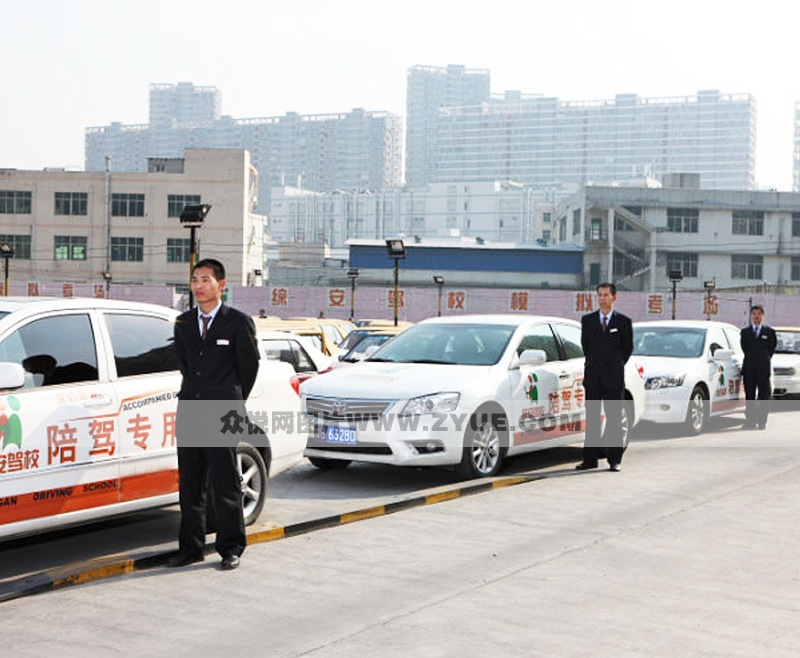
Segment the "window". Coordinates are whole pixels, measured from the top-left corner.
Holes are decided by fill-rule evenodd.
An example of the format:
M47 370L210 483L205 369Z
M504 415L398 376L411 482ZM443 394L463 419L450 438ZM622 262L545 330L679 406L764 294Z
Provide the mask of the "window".
M735 254L731 256L731 278L738 279L763 279L763 256L757 255L749 255Z
M112 215L119 217L144 217L144 210L145 194L112 194Z
M262 341L267 360L281 361L290 364L296 372L315 372L316 368L305 350L295 341L279 339L266 339Z
M86 260L87 244L87 237L83 236L55 236L54 241L54 260Z
M718 349L730 349L730 345L724 332L721 327L715 326L710 328L708 337L710 353L713 356Z
M180 217L183 210L186 205L195 204L201 204L201 195L168 195L168 208L167 217Z
M764 211L733 211L732 220L732 233L735 235L756 235L760 236L764 234Z
M603 220L600 218L592 218L591 222L590 239L593 240L604 240L603 231Z
M691 208L667 208L667 231L675 233L697 233L699 221L699 210Z
M547 362L560 360L560 355L556 341L549 324L539 324L531 328L521 340L517 350L518 355L521 355L523 351L531 349L543 350L547 357Z
M573 211L573 229L572 231L573 235L579 234L581 230L581 209L577 209Z
M190 260L191 242L191 238L167 238L167 263L188 263Z
M800 257L795 256L791 258L791 280L796 281L800 280Z
M800 212L792 212L792 226L791 233L792 237L800 237Z
M542 219L543 223L550 223L551 221L551 216L552 218L551 212L543 212Z
M27 191L6 191L4 190L0 192L0 214L30 214L32 206L32 193Z
M68 192L55 192L55 202L54 215L87 215L88 197L88 193Z
M118 377L139 375L178 370L179 364L173 341L173 323L168 319L159 317L109 313L104 316L111 340Z
M553 326L560 339L564 349L566 359L584 358L581 340L581 327L572 325L562 324L554 324Z
M60 315L34 320L10 334L0 345L0 360L20 363L25 371L25 387L29 388L98 380L98 373L94 334L88 314Z
M31 259L31 236L27 235L13 235L9 234L5 235L0 234L0 243L6 243L14 249L14 259L27 260Z
M559 218L559 241L562 242L566 241L567 229L567 222L566 217Z
M668 277L670 270L680 270L683 274L684 278L696 278L698 275L698 254L687 252L676 252L667 254L667 263L666 272Z
M143 238L138 238L126 237L116 238L112 237L111 242L111 261L120 261L139 262L143 261Z

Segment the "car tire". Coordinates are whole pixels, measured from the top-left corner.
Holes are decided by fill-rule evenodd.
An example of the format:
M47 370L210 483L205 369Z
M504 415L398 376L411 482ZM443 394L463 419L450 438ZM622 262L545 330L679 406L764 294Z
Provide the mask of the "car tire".
M622 419L623 441L623 449L627 448L630 442L634 424L635 422L635 415L633 409L633 401L626 398L622 406Z
M268 469L264 458L257 448L249 444L241 443L237 446L236 456L237 464L241 478L242 488L244 521L246 525L250 525L256 521L263 509L266 501L268 486ZM207 504L206 523L206 533L212 533L217 531L217 511L212 487L209 482L206 497Z
M352 460L344 460L315 457L308 457L309 462L318 469L325 470L342 470L347 468L350 464Z
M686 417L684 423L684 428L687 434L692 435L698 435L702 433L704 429L709 416L709 401L708 396L702 387L695 386L690 396L687 408Z
M456 469L460 476L467 479L495 476L500 470L504 456L503 435L496 415L488 412L478 412L471 417L464 435L463 444L462 459Z

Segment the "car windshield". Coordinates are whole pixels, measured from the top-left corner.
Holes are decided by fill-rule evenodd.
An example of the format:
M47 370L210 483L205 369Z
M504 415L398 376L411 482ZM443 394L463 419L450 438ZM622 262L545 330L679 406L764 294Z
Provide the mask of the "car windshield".
M505 350L517 326L509 325L477 324L443 324L433 323L413 326L383 345L368 361L383 361L405 363L435 363L451 365L492 365L497 363Z
M634 355L682 358L697 358L703 354L706 334L706 330L701 328L661 327L638 327L634 324Z
M777 338L777 346L776 351L780 353L800 354L800 331L786 331L782 330L776 332Z
M366 357L371 347L373 352L379 346L387 341L394 336L383 334L367 334L350 349L345 355L340 358L341 361L350 362L354 362L362 360Z

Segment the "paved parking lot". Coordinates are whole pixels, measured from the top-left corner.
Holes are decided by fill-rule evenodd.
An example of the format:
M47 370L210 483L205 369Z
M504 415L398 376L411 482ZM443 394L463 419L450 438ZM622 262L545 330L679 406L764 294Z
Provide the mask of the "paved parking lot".
M734 417L713 420L708 433L696 438L677 438L659 428L647 428L626 455L623 473L572 471L578 453L573 448L516 461L514 469L544 475L543 479L249 547L238 572L218 572L216 558L183 570L153 569L2 604L5 647L14 655L211 655L234 650L270 656L509 656L796 655L800 537L794 514L800 490L800 454L796 432L800 411L774 413L768 432L736 430ZM412 481L431 477L431 472L395 472L364 467L333 474L300 467L275 480L271 524L305 516L311 496L321 512L335 513L409 495L397 489L404 475ZM437 491L449 484L438 480L430 482Z

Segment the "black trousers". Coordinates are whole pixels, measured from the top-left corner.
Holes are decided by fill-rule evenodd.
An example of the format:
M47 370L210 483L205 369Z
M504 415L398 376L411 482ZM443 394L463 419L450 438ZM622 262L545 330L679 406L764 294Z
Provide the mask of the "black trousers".
M747 424L766 425L770 409L770 402L772 395L771 385L769 373L755 373L745 372L743 376L746 401L746 408L745 412Z
M624 379L606 373L606 375L584 376L584 386L586 401L586 428L582 462L592 464L602 457L606 457L609 463L621 463L624 451L622 423L622 408L624 393ZM605 415L605 431L602 427L603 411Z
M206 494L208 482L212 485L217 518L215 549L223 558L242 555L246 546L246 538L242 502L241 478L237 467L235 447L184 447L178 446L178 455L181 519L179 535L179 549L182 554L199 555L203 553L205 544L206 514Z

